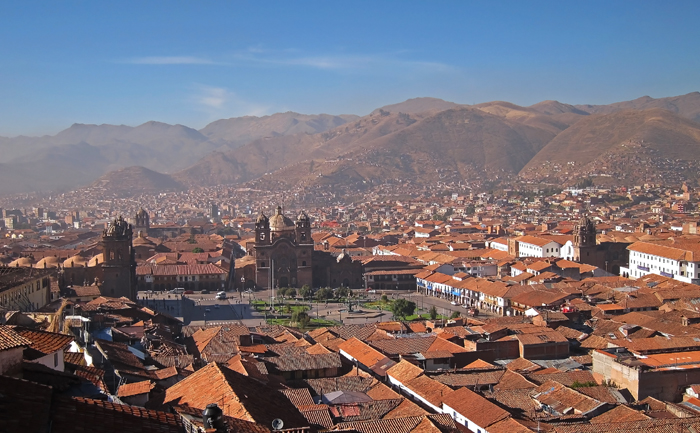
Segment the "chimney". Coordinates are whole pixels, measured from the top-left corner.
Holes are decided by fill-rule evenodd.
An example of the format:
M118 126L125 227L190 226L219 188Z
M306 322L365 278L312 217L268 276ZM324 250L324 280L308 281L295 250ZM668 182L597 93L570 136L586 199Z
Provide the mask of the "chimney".
M216 403L211 403L213 404L208 404L202 415L204 425L207 430L211 429L215 429L215 433L227 433L228 429L227 428L223 417L223 413Z

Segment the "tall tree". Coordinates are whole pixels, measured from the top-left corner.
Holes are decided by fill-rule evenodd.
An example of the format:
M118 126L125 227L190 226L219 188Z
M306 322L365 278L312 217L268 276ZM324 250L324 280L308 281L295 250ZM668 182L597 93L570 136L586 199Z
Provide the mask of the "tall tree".
M390 308L395 317L399 317L403 319L407 316L409 316L413 314L416 308L415 302L411 301L402 298L395 300Z

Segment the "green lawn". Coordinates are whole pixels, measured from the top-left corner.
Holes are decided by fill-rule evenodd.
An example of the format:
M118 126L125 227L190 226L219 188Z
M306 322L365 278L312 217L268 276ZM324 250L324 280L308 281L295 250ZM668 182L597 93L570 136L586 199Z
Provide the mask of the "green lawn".
M375 301L364 303L362 305L363 307L371 309L375 309L390 310L391 307L394 301L390 300L386 302L379 301Z

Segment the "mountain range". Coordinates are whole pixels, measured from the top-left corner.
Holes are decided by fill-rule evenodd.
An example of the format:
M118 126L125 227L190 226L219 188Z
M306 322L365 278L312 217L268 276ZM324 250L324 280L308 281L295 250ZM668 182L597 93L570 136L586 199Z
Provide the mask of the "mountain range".
M152 121L138 126L76 124L53 136L0 138L0 194L76 188L87 185L120 189L124 194L149 191L268 180L289 185L321 185L349 179L363 184L381 178L404 179L419 183L440 180L500 179L518 175L533 180L574 183L582 176L636 181L674 174L673 164L683 166L685 176L697 177L695 166L700 160L700 92L660 99L647 97L606 105L573 105L547 100L525 108L502 100L474 105L458 104L434 98L417 98L379 108L367 116L285 113L261 117L249 116L218 120L199 130ZM625 162L647 163L647 170L636 170Z

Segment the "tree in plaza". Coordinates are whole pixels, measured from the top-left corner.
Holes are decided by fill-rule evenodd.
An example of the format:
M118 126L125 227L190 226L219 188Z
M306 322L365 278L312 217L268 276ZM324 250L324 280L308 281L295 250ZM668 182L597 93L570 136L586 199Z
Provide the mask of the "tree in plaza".
M310 322L310 318L307 312L298 310L292 314L291 320L292 322L297 324L297 326L301 328L305 328L308 324Z
M388 298L386 294L383 294L381 297L381 302L386 303L388 302Z
M431 320L435 320L438 316L438 313L436 307L433 305L429 310L429 312L428 313Z
M333 294L333 292L330 288L326 287L327 288L322 288L318 290L315 294L315 298L320 301L323 301L332 298Z
M297 294L297 292L295 288L290 287L285 291L285 295L291 298L295 298Z
M350 293L351 293L349 288L347 287L340 287L335 290L335 295L337 298L341 298L348 297Z
M394 316L402 318L402 319L413 314L416 308L415 302L400 298L393 302L390 308Z
M299 295L304 299L310 297L312 291L309 285L303 285L299 290Z

